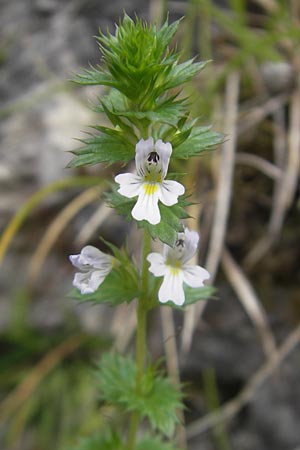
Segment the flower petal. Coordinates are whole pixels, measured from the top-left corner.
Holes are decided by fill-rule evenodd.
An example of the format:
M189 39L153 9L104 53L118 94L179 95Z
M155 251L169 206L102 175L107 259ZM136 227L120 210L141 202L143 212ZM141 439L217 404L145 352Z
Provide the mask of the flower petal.
M112 257L100 251L100 250L93 246L88 245L82 249L80 254L76 255L70 255L69 258L73 265L81 270L86 271L93 267L98 268L102 268L103 265L112 264Z
M205 269L197 265L186 265L182 266L183 277L183 281L189 286L195 288L204 286L204 280L206 280L210 278L210 276L209 272Z
M113 259L111 255L108 255L104 253L95 247L93 246L88 245L83 248L81 252L81 257L80 262L84 264L88 264L94 268L103 270L107 272L107 273L111 270L112 266L112 261Z
M165 143L160 139L156 141L155 145L155 149L156 151L159 155L161 159L162 167L162 178L165 178L166 174L167 174L170 157L172 153L172 146L169 142Z
M168 180L164 180L161 186L160 192L159 194L159 198L163 204L167 206L171 206L177 203L178 201L178 196L184 194L185 190L184 186L177 182L178 181Z
M87 294L95 292L104 280L108 272L97 270L94 271L92 270L84 273L76 273L74 277L73 284L74 286L80 290L81 294Z
M150 264L149 270L153 275L157 277L165 275L167 270L164 257L161 254L153 252L154 253L150 253L147 257L148 262L150 262L151 266Z
M159 185L152 183L143 183L143 187L139 195L137 202L131 212L134 219L139 220L147 220L150 224L155 225L159 223L161 218L159 209L158 205L158 201Z
M81 261L81 254L76 254L78 255L70 255L69 258L73 266L81 270L85 271L90 270L90 266L86 265L88 264L83 264Z
M168 301L171 301L177 305L180 306L185 302L185 296L183 288L183 276L181 270L175 270L172 268L168 270L164 278L158 294L159 300L162 304Z
M191 231L187 228L185 228L184 233L184 252L182 258L182 262L185 263L191 259L194 255L196 253L199 240L199 234L195 231Z
M144 176L144 166L145 160L148 155L154 148L154 141L152 137L151 137L146 140L142 139L136 144L136 149L135 161L136 165L137 173L140 176Z
M120 188L118 190L119 193L124 196L128 198L132 198L138 196L142 185L142 180L140 176L132 174L133 173L127 173L123 174L120 174L115 177L115 181L119 184L120 184Z

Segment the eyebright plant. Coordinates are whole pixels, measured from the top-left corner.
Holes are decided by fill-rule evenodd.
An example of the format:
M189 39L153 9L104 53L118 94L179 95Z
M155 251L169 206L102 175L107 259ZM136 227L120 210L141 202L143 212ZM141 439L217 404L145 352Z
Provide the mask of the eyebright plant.
M159 304L181 309L200 300L209 298L214 290L203 282L210 276L204 268L188 263L197 250L199 234L183 226L182 220L188 218L185 208L189 203L183 186L167 171L175 159L184 160L210 150L222 141L222 136L209 128L198 125L198 120L189 118L188 101L182 94L183 85L188 82L204 68L207 62L180 61L180 55L169 46L181 21L166 23L159 29L137 18L133 20L125 14L113 34L100 34L97 39L102 57L101 63L74 77L77 84L107 86L107 93L98 98L94 110L105 116L109 126L96 125L82 142L81 148L73 151L74 157L68 166L77 167L102 163L108 165L119 163L123 166L135 159L135 171L117 174L111 182L111 189L106 194L106 200L112 208L129 220L134 221L144 233L140 265L136 265L131 259L126 248L119 249L108 242L109 255L90 245L83 248L79 254L69 256L77 271L74 276L72 296L78 300L115 305L136 300L137 323L135 360L112 352L103 355L97 367L97 382L101 402L118 410L118 420L111 419L104 428L80 441L72 450L112 449L117 450L176 450L172 438L178 419L178 409L182 408L182 389L163 375L156 365L151 364L146 345L146 324L148 312ZM164 243L163 254L151 252L151 238ZM148 422L148 431L143 437L136 438L140 422Z

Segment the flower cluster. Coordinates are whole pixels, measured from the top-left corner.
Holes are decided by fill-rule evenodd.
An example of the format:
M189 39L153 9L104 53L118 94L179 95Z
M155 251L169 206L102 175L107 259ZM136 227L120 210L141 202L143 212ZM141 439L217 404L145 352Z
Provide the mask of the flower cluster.
M154 277L164 277L157 293L160 303L171 301L180 306L185 302L185 285L194 288L202 287L209 275L205 268L187 263L196 252L199 239L198 234L185 228L183 233L181 220L187 217L185 210L185 187L177 181L167 178L170 158L185 159L195 156L219 143L223 137L206 127L197 126L195 120L190 120L186 107L186 99L174 93L174 89L189 81L206 66L206 61L196 62L192 59L181 63L180 54L169 47L180 21L169 25L166 21L160 29L137 19L134 21L125 14L124 18L116 28L115 36L109 33L98 37L99 47L103 57L102 64L85 71L74 80L79 84L107 86L111 88L107 95L102 96L96 110L105 114L112 126L95 126L96 133L89 133L87 139L81 140L83 147L76 149L69 167L79 167L89 164L121 162L126 163L133 159L133 145L135 145L135 170L131 173L121 173L114 177L118 187L106 195L110 205L123 214L132 216L154 239L158 239L165 244L163 254L151 253L147 256L150 272ZM85 246L79 255L70 256L71 263L80 271L75 274L73 285L83 294L92 294L101 286L102 291L114 298L114 292L108 282L100 286L111 271L110 280L115 280L116 271L124 283L124 289L128 291L126 281L130 280L130 299L140 288L139 282L135 284L138 272L132 263L128 264L128 278L121 268L127 264L121 259L115 268L114 261L119 256L112 257L91 246ZM145 130L152 131L145 140Z
M114 179L120 186L117 192L128 198L137 197L137 201L131 212L133 218L139 221L145 220L153 225L157 225L161 219L158 200L168 207L178 203L178 196L183 195L185 191L184 187L176 181L166 179L172 148L171 143L165 143L160 139L155 142L152 137L146 140L141 140L137 143L135 159L136 167L136 174L130 173L119 174ZM189 231L186 227L183 233L179 233L174 248L165 244L163 255L156 253L150 253L146 259L151 263L149 270L155 277L164 277L158 293L159 302L165 303L171 301L180 306L185 302L185 296L183 287L184 283L191 287L202 287L204 280L209 279L209 273L200 266L187 264L197 250L199 235L194 231ZM81 271L75 274L73 285L80 290L81 294L88 294L96 291L113 267L113 258L92 246L85 246L79 255L71 255L70 259L73 265Z

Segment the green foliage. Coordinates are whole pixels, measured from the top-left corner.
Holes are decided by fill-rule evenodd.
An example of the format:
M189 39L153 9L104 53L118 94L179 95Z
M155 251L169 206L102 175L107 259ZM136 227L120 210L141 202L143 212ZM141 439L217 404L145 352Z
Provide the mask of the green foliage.
M153 108L158 97L164 92L172 88L180 86L193 78L204 66L206 62L194 63L192 59L183 63L178 63L179 55L172 51L168 47L178 28L179 20L169 25L166 21L159 31L155 25L149 25L145 22L137 18L135 22L125 14L124 18L116 28L115 35L109 34L105 35L101 32L97 38L102 56L103 67L99 66L86 71L74 79L78 84L103 85L115 88L138 106L138 110L148 110Z
M187 120L187 99L179 95L183 84L189 81L203 69L208 61L196 62L192 59L180 63L180 55L169 47L172 39L179 25L179 20L169 25L166 21L160 29L138 19L134 21L125 14L123 19L116 28L115 35L101 33L97 38L102 56L102 64L85 71L82 75L76 76L74 81L80 84L102 85L110 88L109 93L98 99L99 103L94 107L95 111L106 115L113 127L93 127L98 133L91 132L86 139L81 139L83 146L73 151L74 157L68 167L77 167L101 163L127 162L135 157L135 145L142 137L147 138L151 135L157 138L164 138L162 125L167 125L167 135L171 142L179 146L173 157L184 158L197 155L206 148L210 148L221 141L213 131L202 136L198 133L197 138L193 135L192 140L188 139L192 128L181 131L182 123ZM180 145L188 138L187 146L180 150ZM193 150L187 151L193 145Z
M214 286L209 286L209 285L199 288L192 288L186 285L184 286L185 298L185 302L184 307L195 303L199 301L200 300L208 300L214 294L215 290Z
M109 430L104 433L98 433L88 437L80 439L78 444L69 448L68 450L125 450L125 448L122 444L120 437L117 433L115 433Z
M173 445L169 443L163 442L162 442L160 438L156 436L146 436L141 440L139 441L136 447L136 450L177 450L177 448Z
M172 125L176 125L181 114L185 111L186 103L185 99L176 100L178 93L171 96L163 95L158 98L152 109L143 111L139 110L129 110L130 103L125 95L124 95L115 89L111 89L108 95L99 100L100 106L95 108L96 111L103 112L107 114L113 124L120 126L120 128L124 127L124 121L120 120L121 116L134 125L137 124L140 120L147 119L153 123L157 122L170 124ZM125 128L130 133L132 133L131 128Z
M117 261L112 270L107 276L103 282L95 292L90 294L81 294L78 289L73 289L69 295L71 297L82 302L88 301L96 304L105 303L115 306L125 302L129 303L129 302L138 297L140 293L139 288L139 276L135 267L129 258L125 250L120 250L111 244L108 244L112 250Z
M120 160L126 162L135 157L135 148L126 138L122 130L117 130L104 127L98 126L93 128L102 132L101 134L96 134L88 133L89 137L85 139L78 140L85 145L77 149L71 151L75 156L68 164L68 168L97 164L102 162L111 164Z
M120 436L110 430L105 432L96 434L92 436L81 439L77 445L68 448L68 450L126 450L126 446L122 442ZM164 442L157 436L145 435L136 445L136 450L178 450L172 444Z
M161 215L161 220L159 224L155 225L150 224L149 222L145 220L137 222L138 227L147 229L153 239L159 239L163 242L173 247L177 238L177 233L183 231L181 220L189 217L184 209L189 203L185 196L180 196L177 204L170 207L168 207L159 202L159 207ZM131 211L136 203L136 199L130 199L123 196L117 192L117 185L114 185L111 192L105 194L108 204L116 210L120 214L125 215L128 219L132 220Z
M181 407L181 395L178 389L167 379L163 377L152 367L148 367L143 374L138 388L136 385L136 366L131 358L112 353L105 353L98 366L98 374L100 393L102 399L129 412L138 412L140 416L148 419L152 427L169 436L173 434L175 426L178 421L176 410Z
M161 305L165 305L170 306L173 308L183 310L188 306L198 302L199 301L204 300L208 300L212 296L215 291L215 288L211 286L206 286L199 288L192 288L186 285L184 285L185 298L185 302L182 306L178 306L174 304L175 303L169 301L164 304Z
M175 135L173 144L174 146L174 150L172 156L174 158L181 158L188 159L186 158L197 156L205 151L210 150L214 147L222 142L224 137L221 133L218 133L211 130L211 127L195 127L197 126L191 128L188 137L182 142L176 145L179 140L180 136Z

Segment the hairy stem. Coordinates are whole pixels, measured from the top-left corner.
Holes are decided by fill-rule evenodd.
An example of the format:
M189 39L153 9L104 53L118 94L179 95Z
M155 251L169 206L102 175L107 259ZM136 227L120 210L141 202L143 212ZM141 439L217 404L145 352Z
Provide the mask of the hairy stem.
M151 245L151 239L149 234L146 229L144 232L144 239L142 253L141 287L141 296L139 299L137 307L137 321L136 344L136 389L138 392L141 388L141 382L145 367L146 345L146 330L147 308L147 296L149 276L148 267L148 263L146 258L150 251ZM132 450L135 448L135 444L138 427L140 420L140 415L135 411L131 416L130 426L129 430L127 450Z

